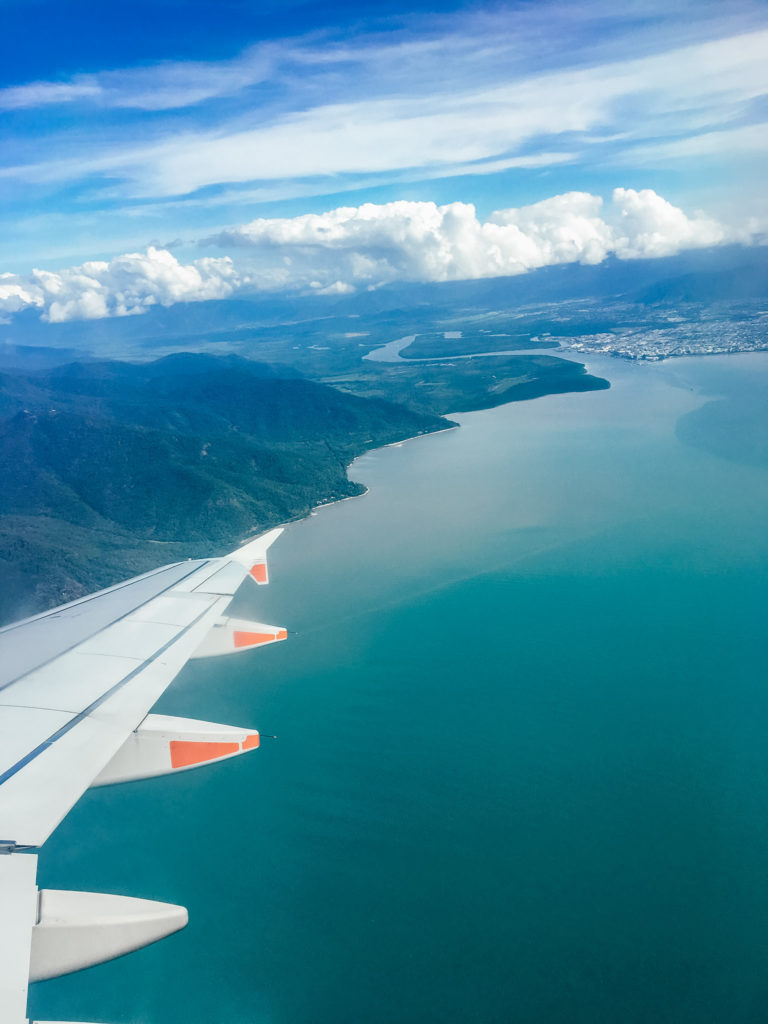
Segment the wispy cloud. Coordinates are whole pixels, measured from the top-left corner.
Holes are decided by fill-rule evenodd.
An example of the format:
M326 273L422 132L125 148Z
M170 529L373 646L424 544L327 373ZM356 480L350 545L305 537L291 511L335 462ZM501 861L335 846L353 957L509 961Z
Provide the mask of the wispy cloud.
M80 75L66 82L38 82L0 89L0 110L33 108L42 106L84 103L93 108L135 109L142 111L176 110L197 105L214 98L232 96L266 79L275 69L273 44L263 44L249 48L235 60L214 62L189 61L181 62L163 62L152 66L109 70L90 75Z
M455 82L495 80L502 73L514 78L536 67L547 70L568 65L574 68L645 56L675 48L668 42L697 43L753 30L761 15L759 2L731 0L726 10L721 4L684 1L674 5L649 0L635 0L618 5L607 0L586 0L578 5L544 0L535 4L480 6L450 14L414 15L383 31L365 27L363 18L353 39L346 30L328 28L292 38L253 43L229 59L161 62L137 67L111 68L65 80L33 83L0 90L0 110L89 99L104 107L168 110L193 106L212 98L234 96L269 79L273 85L337 100L347 92L350 71L366 96L390 94L400 83L409 91L423 87L450 92Z
M66 83L44 82L35 82L19 86L0 89L0 110L17 110L70 103L86 99L91 100L102 94L102 89L96 81L74 80Z
M719 130L694 134L682 139L672 139L631 148L621 157L624 162L656 163L705 158L731 159L736 156L763 158L768 150L768 122L734 128L723 128Z
M119 182L121 194L141 198L187 195L213 185L318 178L344 174L379 174L417 168L430 177L443 166L468 175L483 170L483 162L497 161L508 166L546 166L548 153L566 150L584 160L606 134L630 144L640 165L646 152L637 144L659 139L677 141L727 124L751 109L751 104L766 91L765 54L768 50L768 30L698 44L643 58L540 74L523 74L512 80L484 83L482 88L455 85L451 93L415 91L287 110L264 122L262 113L245 113L203 129L188 127L147 144L142 140L103 149L96 144L91 152L2 169L1 175L42 182L71 181L87 175ZM622 141L614 141L607 159L621 160ZM158 104L171 87L167 74L164 89L155 93ZM395 45L388 57L395 64L400 53ZM171 77L182 78L178 68Z

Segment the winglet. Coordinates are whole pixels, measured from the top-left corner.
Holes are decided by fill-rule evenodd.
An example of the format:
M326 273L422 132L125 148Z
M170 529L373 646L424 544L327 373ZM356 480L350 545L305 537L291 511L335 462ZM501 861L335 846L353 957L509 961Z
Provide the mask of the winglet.
M284 528L278 527L258 537L230 554L227 558L241 565L252 579L258 584L268 584L268 574L266 552L271 545L282 533Z

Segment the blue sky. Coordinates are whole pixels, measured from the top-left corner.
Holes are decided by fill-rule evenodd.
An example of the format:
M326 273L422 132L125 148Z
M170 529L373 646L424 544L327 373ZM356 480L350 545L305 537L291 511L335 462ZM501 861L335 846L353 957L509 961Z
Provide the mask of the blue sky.
M758 238L768 222L765 192L768 20L764 2L567 2L435 4L426 9L389 4L153 0L111 5L84 0L0 0L3 28L0 93L3 144L0 159L0 271L15 277L154 248L167 249L183 264L226 257L242 264L292 260L290 228L236 232L258 219L276 221L371 203L472 204L480 226L494 211L516 209L577 191L611 201L614 188L659 195L690 218L717 220L721 240ZM627 218L624 198L607 219L614 237L606 250L617 251L618 218ZM678 244L706 244L713 232L683 229ZM304 221L302 258L328 226L318 226L308 244ZM431 207L414 205L410 217L432 216ZM545 207L550 235L552 207Z

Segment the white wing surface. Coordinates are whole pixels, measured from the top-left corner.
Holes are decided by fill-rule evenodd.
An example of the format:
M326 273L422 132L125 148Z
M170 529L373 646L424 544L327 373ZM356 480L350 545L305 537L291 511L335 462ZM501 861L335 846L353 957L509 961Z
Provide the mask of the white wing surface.
M0 950L0 1021L5 1024L25 1023L27 981L53 977L107 960L165 936L186 924L185 908L138 899L98 894L36 890L36 853L87 787L186 770L258 747L257 731L150 714L150 709L189 659L244 651L286 638L285 629L226 617L226 607L245 577L267 583L266 551L283 530L277 528L225 557L170 565L0 630L0 854Z

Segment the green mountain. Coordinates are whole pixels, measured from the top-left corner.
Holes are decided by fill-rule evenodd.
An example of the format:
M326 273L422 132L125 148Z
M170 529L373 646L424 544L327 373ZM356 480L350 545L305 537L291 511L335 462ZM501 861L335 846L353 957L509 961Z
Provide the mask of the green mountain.
M292 371L231 357L182 354L142 365L113 362L76 363L32 375L0 374L0 470L4 484L0 494L0 567L3 577L0 620L11 620L168 561L225 550L247 536L310 511L315 505L362 492L361 486L349 480L345 470L354 457L367 449L446 426L445 419L413 411L383 399L357 397L299 377Z

